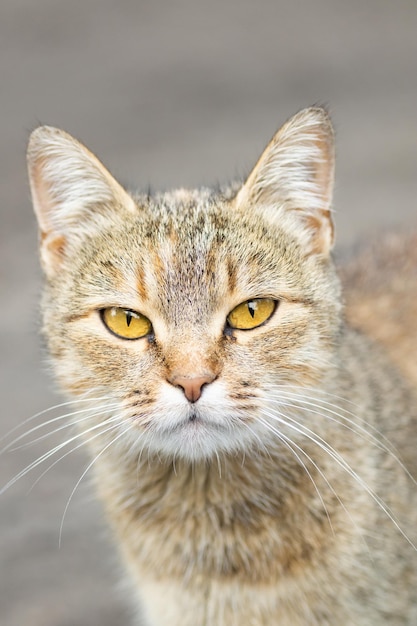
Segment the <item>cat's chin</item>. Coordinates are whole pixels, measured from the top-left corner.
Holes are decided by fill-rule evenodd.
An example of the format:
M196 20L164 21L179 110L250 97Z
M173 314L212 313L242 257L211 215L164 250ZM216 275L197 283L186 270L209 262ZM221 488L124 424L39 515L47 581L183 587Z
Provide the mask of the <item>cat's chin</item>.
M157 427L150 435L145 434L146 443L141 439L141 448L146 447L152 453L168 459L181 459L188 462L209 461L225 454L236 454L250 448L253 444L253 436L248 430L227 424L209 420L192 410L187 417L168 427Z

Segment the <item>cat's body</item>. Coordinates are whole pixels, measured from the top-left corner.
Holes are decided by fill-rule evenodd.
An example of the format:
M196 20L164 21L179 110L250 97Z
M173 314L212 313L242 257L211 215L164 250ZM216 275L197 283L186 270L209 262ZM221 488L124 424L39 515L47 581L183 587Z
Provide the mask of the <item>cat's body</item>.
M35 208L42 233L42 258L47 280L44 302L45 331L61 385L84 404L90 396L92 409L80 426L93 456L96 483L136 585L146 626L258 626L414 624L417 620L417 501L417 488L402 463L411 470L417 441L416 400L403 378L379 348L344 324L338 280L329 254L333 238L330 207L333 166L332 130L326 114L319 108L299 113L276 135L245 184L237 192L184 191L132 199L82 146L63 132L45 128L34 131L29 150L29 168Z

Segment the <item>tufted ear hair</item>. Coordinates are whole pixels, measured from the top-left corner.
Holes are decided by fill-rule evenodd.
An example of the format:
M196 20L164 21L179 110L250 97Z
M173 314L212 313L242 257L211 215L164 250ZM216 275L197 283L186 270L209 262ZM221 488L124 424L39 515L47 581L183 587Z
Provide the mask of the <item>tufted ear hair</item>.
M323 108L313 107L301 111L290 119L274 136L261 156L236 198L237 206L252 210L262 206L265 213L273 220L279 219L278 214L282 215L282 211L291 214L302 228L305 238L308 243L308 252L327 255L333 245L334 231L331 216L331 206L334 176L334 138L332 126L329 116Z
M133 200L92 153L80 143L64 131L49 126L41 126L31 133L27 154L28 171L33 205L41 233L41 257L46 273L53 273L58 270L69 239L88 222L92 223L97 220L106 208L125 206L129 211L135 211L135 205Z

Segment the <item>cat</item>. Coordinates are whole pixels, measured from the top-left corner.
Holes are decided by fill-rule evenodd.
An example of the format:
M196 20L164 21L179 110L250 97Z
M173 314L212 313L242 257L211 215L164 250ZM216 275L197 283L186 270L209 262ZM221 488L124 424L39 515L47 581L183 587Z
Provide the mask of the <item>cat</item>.
M44 126L32 132L28 149L28 169L34 209L39 223L41 260L46 280L43 301L44 331L59 385L76 402L78 433L71 439L89 448L94 480L132 580L139 609L136 623L148 626L366 626L417 624L417 486L414 479L417 436L417 402L413 390L413 375L401 371L401 357L391 362L389 332L385 349L351 326L346 317L358 326L378 328L379 319L372 316L372 285L361 290L354 258L344 277L351 297L347 316L332 253L334 232L331 208L334 173L334 136L329 114L318 106L297 113L276 133L244 183L219 189L179 190L152 195L129 194L87 149L64 131ZM368 302L368 324L351 312L363 302Z

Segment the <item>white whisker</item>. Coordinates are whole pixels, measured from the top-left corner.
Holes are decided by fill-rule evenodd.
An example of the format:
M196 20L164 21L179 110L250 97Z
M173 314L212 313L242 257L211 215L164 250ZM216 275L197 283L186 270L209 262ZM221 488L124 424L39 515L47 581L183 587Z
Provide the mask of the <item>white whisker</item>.
M55 466L65 458L77 450L87 445L92 441L105 434L113 430L117 430L119 424L118 420L106 420L101 424L96 427L105 426L111 421L116 421L116 424L112 424L109 428L106 428L97 433L92 437L87 440L83 441L72 448L66 452L46 468L30 487L29 492L33 489L44 476ZM90 431L86 431L82 433L79 433L83 435Z
M388 438L372 425L367 422L350 411L346 411L337 405L324 401L318 399L313 396L309 396L299 393L292 393L282 389L276 399L269 397L270 401L292 408L313 407L308 409L310 413L321 416L326 419L336 423L356 434L364 437L364 439L382 451L386 452L401 468L415 485L417 485L417 480L412 476L410 472L398 456L395 448L391 443ZM299 404L289 404L281 401L287 399L294 401ZM349 417L340 412L342 411L351 417ZM325 416L323 412L330 414ZM336 417L343 421L341 422Z
M28 473L40 465L49 458L76 440L81 438L90 432L99 428L100 428L109 421L117 419L113 417L98 424L71 437L65 441L59 444L47 452L43 454L37 459L31 463L22 470L5 485L0 491L0 495L3 493ZM73 450L84 445L84 441L80 445L73 449Z
M217 460L218 471L220 479L222 478L222 471L220 459L219 455L217 451L215 451L215 455Z
M53 435L62 430L79 424L105 412L108 412L109 409L115 408L119 405L115 403L114 404L101 407L93 407L76 411L59 416L42 423L33 428L16 438L1 450L0 453L1 454L8 450L15 451L32 445L48 437ZM17 446L14 445L31 434L49 425L68 418L81 414L82 413L90 413L90 414L78 420L68 421L63 425L30 441Z
M261 418L260 421L269 431L276 435L281 442L289 449L303 468L311 481L318 496L325 512L333 535L335 534L329 513L327 507L324 502L319 489L311 473L302 459L294 449L294 447L302 454L303 454L319 473L332 491L340 503L343 504L325 476L324 474L313 460L304 450L283 433L281 433L265 420Z
M88 465L76 483L69 497L64 510L61 521L59 535L59 547L61 547L61 543L62 537L63 527L65 519L69 506L78 487L88 472L101 456L107 451L109 447L113 445L123 436L129 431L131 427L130 425L124 429L101 450L93 459ZM94 437L100 436L103 434L102 432Z
M272 412L264 410L264 414L273 419L294 430L298 433L305 437L325 452L364 490L388 517L397 529L411 546L417 551L417 547L402 529L400 524L395 515L384 501L366 483L339 453L327 442L313 431L289 416L279 412L279 416Z
M77 405L83 402L90 402L101 401L111 399L111 396L105 397L101 396L96 398L77 398L77 399L61 403L55 405L36 413L11 429L0 438L0 442L8 438L15 432L34 420L47 413L60 408L71 405ZM0 454L4 451L2 450Z

